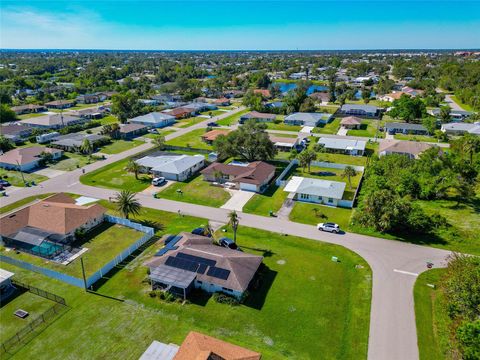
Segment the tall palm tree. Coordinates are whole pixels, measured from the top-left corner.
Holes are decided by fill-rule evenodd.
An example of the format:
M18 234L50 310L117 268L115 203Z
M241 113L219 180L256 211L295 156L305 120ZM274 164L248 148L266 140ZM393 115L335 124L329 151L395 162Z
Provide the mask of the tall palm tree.
M114 202L116 205L116 209L128 220L130 215L139 215L142 206L139 202L135 197L136 193L129 190L123 190L116 194Z
M352 188L351 177L353 177L357 175L357 173L355 169L351 166L346 166L344 169L343 173L341 175L342 179L343 178L347 177L350 188L351 190Z
M231 212L230 212L228 216L229 221L228 223L232 228L234 236L234 242L236 242L236 235L239 223L239 219L238 215L235 210Z
M93 145L89 140L85 138L82 143L80 147L80 151L89 155L90 156L93 151Z
M128 172L136 174L135 175L135 177L138 181L138 174L140 170L140 165L133 160L130 160L127 164L126 169Z

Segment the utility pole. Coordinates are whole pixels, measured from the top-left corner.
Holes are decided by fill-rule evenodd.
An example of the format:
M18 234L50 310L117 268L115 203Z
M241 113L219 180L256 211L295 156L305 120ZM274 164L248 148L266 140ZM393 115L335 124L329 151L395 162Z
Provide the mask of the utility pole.
M25 186L26 184L26 183L23 173L21 169L21 167L18 160L16 162L18 166L18 171L20 172L22 179L24 183Z
M82 271L83 280L84 284L85 291L88 291L86 278L84 265L83 258L82 256L80 259Z

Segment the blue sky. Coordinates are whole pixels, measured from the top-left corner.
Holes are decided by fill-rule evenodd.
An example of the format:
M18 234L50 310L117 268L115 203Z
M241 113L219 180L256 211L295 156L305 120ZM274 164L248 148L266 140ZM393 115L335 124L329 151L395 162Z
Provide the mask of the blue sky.
M115 0L83 1L2 0L0 4L0 48L138 49L193 50L218 50L335 49L462 48L480 48L480 1L359 1L324 1L320 0L300 1L285 0L267 1L236 1L232 0L194 1L169 1L159 0L139 1Z

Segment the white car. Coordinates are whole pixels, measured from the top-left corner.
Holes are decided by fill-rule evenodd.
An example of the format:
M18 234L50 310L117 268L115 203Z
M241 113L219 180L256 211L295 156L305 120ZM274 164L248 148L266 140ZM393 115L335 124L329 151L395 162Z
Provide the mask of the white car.
M332 223L320 223L318 224L317 225L317 229L323 231L331 232L334 233L338 233L340 232L340 228L338 224Z
M163 177L157 177L152 180L152 185L155 186L159 186L163 185L166 181L167 180Z

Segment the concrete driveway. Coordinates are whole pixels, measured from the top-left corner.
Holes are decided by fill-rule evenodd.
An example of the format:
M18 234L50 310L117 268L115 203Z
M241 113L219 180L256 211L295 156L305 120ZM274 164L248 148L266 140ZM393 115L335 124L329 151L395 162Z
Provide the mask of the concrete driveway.
M348 129L344 128L345 127L340 127L337 133L338 136L347 136Z
M239 190L225 189L231 194L231 198L222 206L221 207L222 209L233 210L240 212L242 211L243 207L255 194L254 192L245 191Z
M53 178L59 176L60 176L66 173L66 171L59 170L48 168L43 168L45 169L41 169L34 172L36 174L45 176L49 178Z

